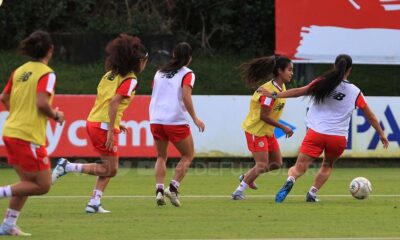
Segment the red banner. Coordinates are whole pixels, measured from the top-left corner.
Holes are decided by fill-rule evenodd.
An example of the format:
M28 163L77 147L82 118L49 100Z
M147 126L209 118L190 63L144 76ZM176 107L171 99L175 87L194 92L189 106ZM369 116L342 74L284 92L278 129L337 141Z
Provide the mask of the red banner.
M86 132L86 119L94 103L95 99L95 95L56 95L52 106L57 107L64 112L66 121L62 126L53 122L55 121L50 120L47 127L47 136L48 144L47 149L50 156L55 157L97 157L98 155L93 148ZM130 131L126 134L120 134L119 139L119 153L121 157L156 157L156 152L152 135L150 131L148 107L150 102L150 96L137 96L133 99L132 103L126 110L123 117L124 124ZM0 109L0 119L1 133L8 113L1 104ZM170 146L169 152L169 156L174 157L180 156L178 152L175 148ZM0 156L5 157L7 152L1 139L0 142Z
M400 64L400 0L331 0L327 1L317 0L276 0L276 52L304 62L333 62L337 54L344 53L352 55L356 63L373 63Z

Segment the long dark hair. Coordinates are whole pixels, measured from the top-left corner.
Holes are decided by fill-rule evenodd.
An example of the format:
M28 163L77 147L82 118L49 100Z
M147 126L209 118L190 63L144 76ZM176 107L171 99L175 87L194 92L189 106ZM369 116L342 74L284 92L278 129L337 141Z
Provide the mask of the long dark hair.
M168 63L160 68L159 71L164 72L168 72L175 71L179 69L188 64L191 58L192 54L192 49L189 43L185 42L180 42L182 43L177 44L174 48L172 57Z
M135 73L140 73L140 60L148 57L148 53L138 37L134 37L126 34L121 34L121 35L109 42L106 47L105 51L107 55L105 64L107 71L112 71L117 74L124 76L132 71Z
M309 93L312 97L315 103L322 103L326 97L332 93L332 92L342 81L346 72L352 67L352 59L350 55L345 54L341 54L336 57L335 63L333 68L325 73L319 78L322 79L315 84L310 88Z
M271 56L262 57L253 59L240 65L239 68L241 71L241 76L244 80L247 85L251 87L256 87L259 83L264 82L270 80L272 76L277 77L279 73L279 69L283 70L288 67L288 66L292 61L286 56L273 55Z
M53 47L53 42L51 38L49 33L45 32L46 31L37 30L29 35L28 37L21 41L21 42L19 46L19 51L23 54L30 57L35 60L43 59L47 54L50 48Z

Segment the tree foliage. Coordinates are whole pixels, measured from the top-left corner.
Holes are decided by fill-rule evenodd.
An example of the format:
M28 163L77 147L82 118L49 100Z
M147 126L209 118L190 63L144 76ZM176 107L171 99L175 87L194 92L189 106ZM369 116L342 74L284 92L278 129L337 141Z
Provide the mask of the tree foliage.
M19 1L5 0L0 10L0 30L1 48L14 48L20 40L34 30L41 29L54 33L116 33L125 32L141 35L161 35L170 34L181 40L186 40L199 47L208 53L212 53L218 49L235 52L246 50L259 53L271 52L273 48L274 36L274 0L268 0L23 0Z

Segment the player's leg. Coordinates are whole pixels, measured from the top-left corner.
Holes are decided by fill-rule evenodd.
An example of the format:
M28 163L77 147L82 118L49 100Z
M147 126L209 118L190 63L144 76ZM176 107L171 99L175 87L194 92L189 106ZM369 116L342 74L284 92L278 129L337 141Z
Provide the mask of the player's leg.
M329 136L325 136L325 155L322 163L317 175L316 176L313 184L310 188L306 195L306 202L314 202L318 201L317 196L316 196L319 189L323 186L330 176L331 174L334 163L338 160L345 149L346 145L346 138L342 136L335 136L331 135Z
M96 180L95 188L94 189L90 200L88 204L87 203L86 212L89 213L108 213L111 211L106 210L102 207L101 200L101 198L108 184L112 177L113 177L117 174L119 161L117 156L107 156L103 155L105 156L101 156L101 159L102 163L96 165L101 165L102 167L107 169L108 170L103 170L104 172L108 172L108 176L98 176ZM87 165L83 165L84 170ZM84 172L85 170L81 171Z
M166 175L166 164L168 156L167 150L168 148L168 141L158 140L155 139L155 143L157 151L157 158L155 166L156 191L156 202L158 206L161 206L166 204L164 197L164 183Z

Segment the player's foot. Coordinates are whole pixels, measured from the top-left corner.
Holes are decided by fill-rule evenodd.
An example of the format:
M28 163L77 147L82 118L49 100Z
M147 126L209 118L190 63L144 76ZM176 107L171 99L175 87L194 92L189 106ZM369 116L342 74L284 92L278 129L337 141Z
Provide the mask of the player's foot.
M56 167L53 169L52 176L52 184L54 184L56 180L62 176L66 175L67 174L66 169L66 165L69 163L67 159L63 158L60 158L57 163Z
M0 227L0 236L3 235L20 236L31 236L31 234L30 233L26 233L21 230L18 226L14 225L15 226L10 226L6 224L3 223Z
M89 203L86 207L86 213L110 213L111 211L106 210L100 205L102 204L96 205L89 205Z
M231 196L232 196L231 199L234 200L245 200L245 196L243 192L244 191L235 190L237 191L233 192Z
M181 204L178 197L178 192L172 191L171 191L169 187L164 190L164 192L165 196L170 199L172 205L174 205L176 207L180 207L181 205Z
M294 182L292 181L286 181L286 182L276 195L275 198L275 202L278 203L282 203L285 199L291 190L294 184Z
M249 188L254 189L252 190L257 190L258 188L258 186L253 182L252 182L248 184ZM245 176L246 175L242 174L239 176L239 181L242 182Z
M306 202L317 202L321 201L315 196L313 196L308 192L307 192L306 197Z
M167 204L166 203L164 195L164 190L162 189L158 189L156 192L156 202L158 206L162 206Z

